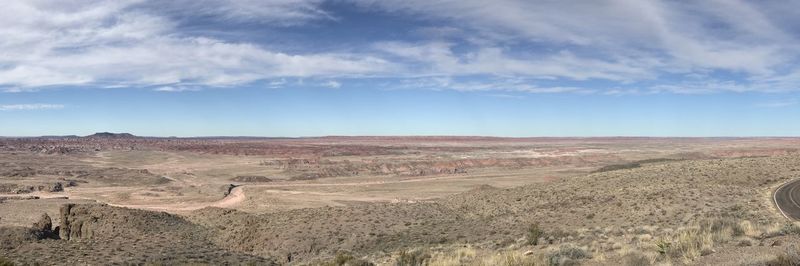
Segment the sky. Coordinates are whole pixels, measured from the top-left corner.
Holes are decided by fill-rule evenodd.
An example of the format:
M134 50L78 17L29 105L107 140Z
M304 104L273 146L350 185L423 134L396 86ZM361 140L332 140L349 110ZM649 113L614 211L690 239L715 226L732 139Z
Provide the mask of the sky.
M800 136L800 1L662 1L640 0L592 1L461 0L457 1L417 0L171 0L68 0L62 1L8 0L0 11L0 136L85 135L103 131L124 132L145 136L254 136L287 137L341 135L466 135L522 137L542 136Z

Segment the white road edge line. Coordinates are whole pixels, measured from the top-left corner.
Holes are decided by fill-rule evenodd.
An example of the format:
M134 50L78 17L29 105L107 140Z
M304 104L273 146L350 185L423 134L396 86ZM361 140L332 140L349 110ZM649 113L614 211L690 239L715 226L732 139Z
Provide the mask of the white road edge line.
M789 184L799 181L800 179L796 179L785 183L778 187L773 193L773 201L776 207L781 213L784 217L790 220L792 220L780 207L777 201L777 197L778 191L779 191Z

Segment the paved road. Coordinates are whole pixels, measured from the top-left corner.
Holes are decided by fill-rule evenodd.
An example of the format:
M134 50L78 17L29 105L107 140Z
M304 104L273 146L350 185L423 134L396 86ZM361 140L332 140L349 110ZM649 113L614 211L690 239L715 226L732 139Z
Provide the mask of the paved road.
M777 207L782 214L789 219L796 220L800 220L800 179L796 179L788 182L778 188L773 195L773 199Z

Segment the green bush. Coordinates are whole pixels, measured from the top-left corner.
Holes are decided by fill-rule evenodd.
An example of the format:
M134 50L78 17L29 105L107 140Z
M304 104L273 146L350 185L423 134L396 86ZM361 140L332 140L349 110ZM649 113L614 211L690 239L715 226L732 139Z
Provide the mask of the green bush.
M662 239L663 240L659 240L656 244L657 252L662 255L664 255L668 253L671 247L671 243L666 241Z
M527 243L530 245L537 245L538 243L538 239L544 235L544 231L540 228L538 223L534 223L529 226L529 227L527 231Z

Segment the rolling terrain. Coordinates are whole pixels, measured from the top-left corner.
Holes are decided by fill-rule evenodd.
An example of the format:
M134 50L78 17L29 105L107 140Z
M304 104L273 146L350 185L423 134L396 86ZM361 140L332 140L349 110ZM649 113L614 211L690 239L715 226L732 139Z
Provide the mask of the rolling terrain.
M0 139L0 176L3 190L0 206L1 257L14 262L51 264L200 263L304 264L347 263L458 265L563 265L577 263L591 265L681 265L685 264L766 265L789 257L800 242L800 229L776 209L772 193L785 183L800 176L800 142L796 139L670 139L648 138L559 139L524 139L417 137L337 137L302 139L162 139L100 134L85 138Z

